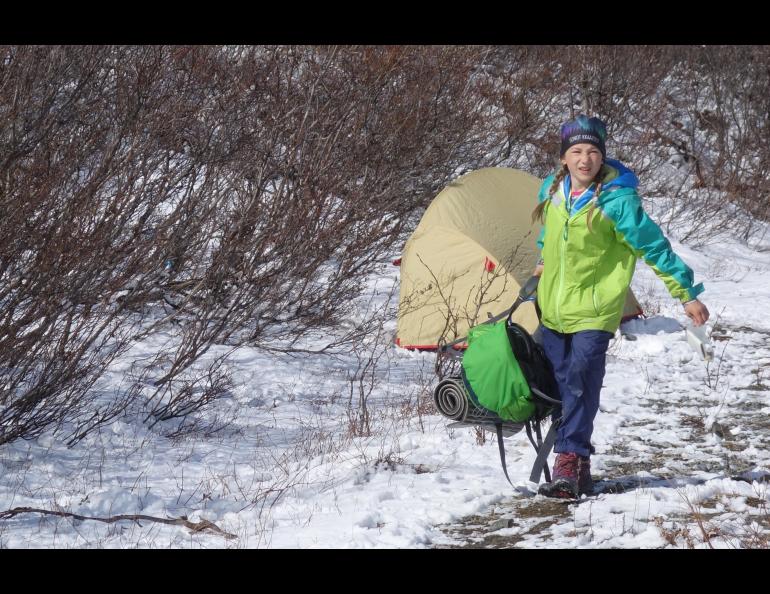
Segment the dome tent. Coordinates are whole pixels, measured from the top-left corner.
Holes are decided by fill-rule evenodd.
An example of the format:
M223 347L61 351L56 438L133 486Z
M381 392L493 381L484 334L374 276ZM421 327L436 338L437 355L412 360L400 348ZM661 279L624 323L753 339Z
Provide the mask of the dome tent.
M531 214L537 203L537 194L542 181L526 172L509 168L485 168L466 174L453 181L434 198L404 248L400 262L400 288L396 344L404 348L435 349L439 343L447 343L466 335L469 328L505 311L512 305L521 287L530 277L540 253L536 243L541 226L531 223ZM538 324L534 303L526 302L517 309L512 319L533 334ZM624 317L641 313L638 303L629 290Z

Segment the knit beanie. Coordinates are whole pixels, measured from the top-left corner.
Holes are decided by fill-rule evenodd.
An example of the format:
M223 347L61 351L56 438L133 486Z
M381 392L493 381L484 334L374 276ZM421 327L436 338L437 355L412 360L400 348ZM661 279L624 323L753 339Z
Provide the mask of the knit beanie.
M594 145L601 151L603 157L606 158L606 153L605 142L607 135L606 126L603 121L595 117L588 118L587 116L581 114L574 120L563 124L561 128L561 149L560 156L563 156L570 147L576 144L587 143Z

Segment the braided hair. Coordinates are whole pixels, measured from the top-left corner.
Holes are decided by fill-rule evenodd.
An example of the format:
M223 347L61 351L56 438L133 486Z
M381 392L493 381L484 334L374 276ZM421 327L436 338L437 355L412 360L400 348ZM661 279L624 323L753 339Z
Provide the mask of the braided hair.
M563 179L565 178L569 171L566 165L563 165L561 169L556 174L548 192L548 197L537 205L532 214L532 223L538 221L542 224L544 223L545 213L545 209L547 205L551 200L554 193L555 193Z

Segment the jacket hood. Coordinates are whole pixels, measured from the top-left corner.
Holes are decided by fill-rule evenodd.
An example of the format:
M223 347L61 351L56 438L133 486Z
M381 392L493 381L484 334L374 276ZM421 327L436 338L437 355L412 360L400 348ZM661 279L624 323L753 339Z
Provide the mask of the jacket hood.
M637 189L639 181L635 173L618 160L610 159L606 159L605 164L610 170L603 180L603 189L610 189L615 190L621 188Z

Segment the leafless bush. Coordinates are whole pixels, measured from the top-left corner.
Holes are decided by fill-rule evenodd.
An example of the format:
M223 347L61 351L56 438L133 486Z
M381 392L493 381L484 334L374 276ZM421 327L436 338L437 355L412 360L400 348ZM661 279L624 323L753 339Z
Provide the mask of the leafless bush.
M152 200L158 185L147 176L158 164L146 148L149 130L139 125L142 102L127 83L130 67L120 63L121 52L98 48L2 48L0 78L0 254L0 374L0 444L19 437L32 437L66 417L92 416L85 397L104 368L125 349L137 327L123 305L115 300L116 292L131 280L138 281L148 258L148 245L141 232L158 199ZM140 77L142 68L152 68L152 50L134 50L133 78ZM109 406L97 418L110 419L116 410ZM145 193L135 191L144 184Z
M488 93L486 100L505 107L505 119L510 125L512 146L524 149L524 155L511 148L509 163L543 176L553 169L558 151L558 125L581 112L596 115L608 122L610 154L627 163L640 176L642 196L662 198L670 204L660 212L664 226L680 228L680 239L699 245L726 232L736 232L748 239L761 221L770 217L766 163L770 162L770 123L769 119L770 75L766 67L770 50L765 46L582 46L498 47L487 56L487 76L504 83L495 87L500 93Z
M372 431L372 412L370 408L370 397L380 386L387 369L388 354L392 348L392 342L390 334L385 327L386 322L395 316L397 283L393 283L383 296L384 300L380 303L374 303L376 294L372 296L366 308L367 312L364 316L366 325L365 338L354 345L352 352L356 362L355 368L347 373L348 393L347 413L348 419L348 433L352 436L370 436Z
M216 400L229 393L233 386L231 375L225 364L228 354L219 357L202 372L194 372L176 377L173 382L167 382L156 387L152 395L148 396L146 406L149 410L145 418L145 422L149 422L151 427L162 421L177 419L186 420L188 416L205 408ZM175 435L181 435L182 427L177 427L174 431ZM205 430L209 433L216 432L215 427L211 426ZM196 430L200 430L200 421L196 424Z
M87 414L87 393L93 382L130 341L174 324L181 338L167 372L153 381L165 387L203 356L214 343L292 346L309 331L336 326L360 291L364 277L378 266L418 211L451 176L465 154L477 153L470 131L479 116L470 88L481 48L277 47L228 48L212 47L5 47L0 58L0 230L2 234L0 348L0 442L33 435L67 416Z

